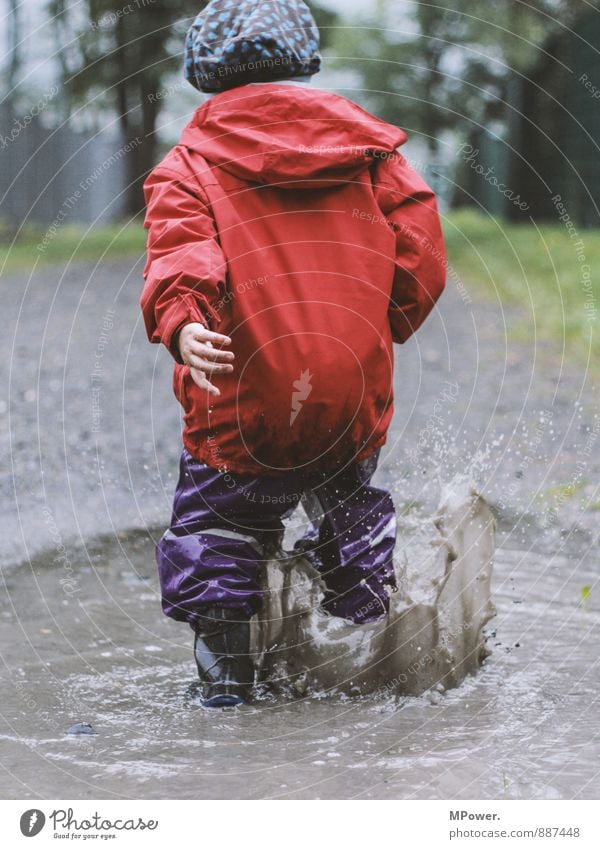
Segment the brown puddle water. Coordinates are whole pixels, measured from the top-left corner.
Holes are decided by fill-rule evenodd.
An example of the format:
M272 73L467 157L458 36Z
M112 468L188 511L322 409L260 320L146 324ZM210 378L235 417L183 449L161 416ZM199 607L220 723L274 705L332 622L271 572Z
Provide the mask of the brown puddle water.
M398 559L403 584L388 625L356 629L310 612L316 590L302 564L291 560L286 571L270 569L271 605L267 617L276 623L255 631L264 671L296 692L296 699L267 697L246 708L214 712L201 707L194 695L191 631L160 614L151 534L136 532L68 551L76 577L68 585L45 556L6 574L8 601L1 618L2 678L0 797L6 798L598 798L599 783L598 696L598 603L586 589L594 583L592 556L583 540L542 553L502 531L494 556L494 522L487 504L466 484L456 484L445 491L435 520L424 520L415 512L402 520ZM78 721L92 724L95 736L66 736L64 731ZM284 644L297 646L293 652L280 651ZM355 686L363 695L346 695Z

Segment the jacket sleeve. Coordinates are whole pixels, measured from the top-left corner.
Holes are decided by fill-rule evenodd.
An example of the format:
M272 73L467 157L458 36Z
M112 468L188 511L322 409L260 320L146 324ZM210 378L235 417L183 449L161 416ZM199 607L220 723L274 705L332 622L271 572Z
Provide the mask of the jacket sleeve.
M440 220L434 193L401 155L397 154L380 162L373 180L376 200L395 235L396 243L395 271L389 311L389 318L394 342L405 343L427 318L444 289L447 269L446 255Z
M174 169L159 165L149 176L144 186L146 209L145 227L148 231L147 261L144 273L145 282L140 301L149 340L154 343L163 343L177 361L181 362L175 336L185 324L197 321L209 327L211 318L220 319L215 306L226 290L226 262L219 244L214 219L197 181Z

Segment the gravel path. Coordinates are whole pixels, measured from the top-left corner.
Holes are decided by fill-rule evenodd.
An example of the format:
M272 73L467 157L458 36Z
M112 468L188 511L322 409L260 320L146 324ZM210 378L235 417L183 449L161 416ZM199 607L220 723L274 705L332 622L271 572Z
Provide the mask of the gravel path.
M63 544L133 528L163 526L168 520L180 446L180 413L171 390L170 356L163 350L147 343L138 306L143 259L38 269L32 276L4 275L0 298L5 331L0 341L3 391L0 402L2 525L2 565L18 563L46 549L60 551ZM468 287L462 292L451 282L436 313L410 343L397 349L397 412L380 473L394 489L399 504L436 501L437 481L469 468L499 513L506 533L524 533L533 520L543 533L539 540L550 546L568 531L579 525L594 534L600 497L600 420L596 390L586 369L566 363L560 351L536 345L534 329L544 316L530 316L531 337L517 340L510 331L518 315L492 300L481 299Z

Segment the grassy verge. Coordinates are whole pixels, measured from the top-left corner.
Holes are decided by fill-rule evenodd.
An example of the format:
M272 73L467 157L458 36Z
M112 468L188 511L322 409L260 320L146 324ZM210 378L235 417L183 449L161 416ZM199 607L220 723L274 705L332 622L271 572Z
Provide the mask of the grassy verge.
M142 226L136 223L95 227L90 229L74 226L63 226L54 233L50 230L29 230L21 234L14 243L7 236L0 233L0 272L29 271L36 265L61 264L82 261L97 261L104 256L109 259L116 259L140 255L144 251L146 234Z
M600 355L600 284L597 277L600 264L600 230L583 230L571 235L563 225L547 225L539 227L530 224L510 225L470 211L453 213L445 219L445 232L450 264L458 273L470 291L488 295L502 303L519 307L516 322L511 328L513 333L531 338L534 332L540 343L550 341L560 349L565 346L567 356L586 363L590 357L597 362Z

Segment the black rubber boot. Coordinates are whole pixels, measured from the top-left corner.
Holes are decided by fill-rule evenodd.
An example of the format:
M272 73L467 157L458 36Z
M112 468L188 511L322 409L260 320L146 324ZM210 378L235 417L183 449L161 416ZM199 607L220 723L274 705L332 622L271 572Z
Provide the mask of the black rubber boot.
M254 679L254 667L250 654L250 623L239 610L230 610L223 608L212 608L204 612L196 627L194 651L200 679L204 685L203 705L207 707L221 707L241 705L247 702Z

